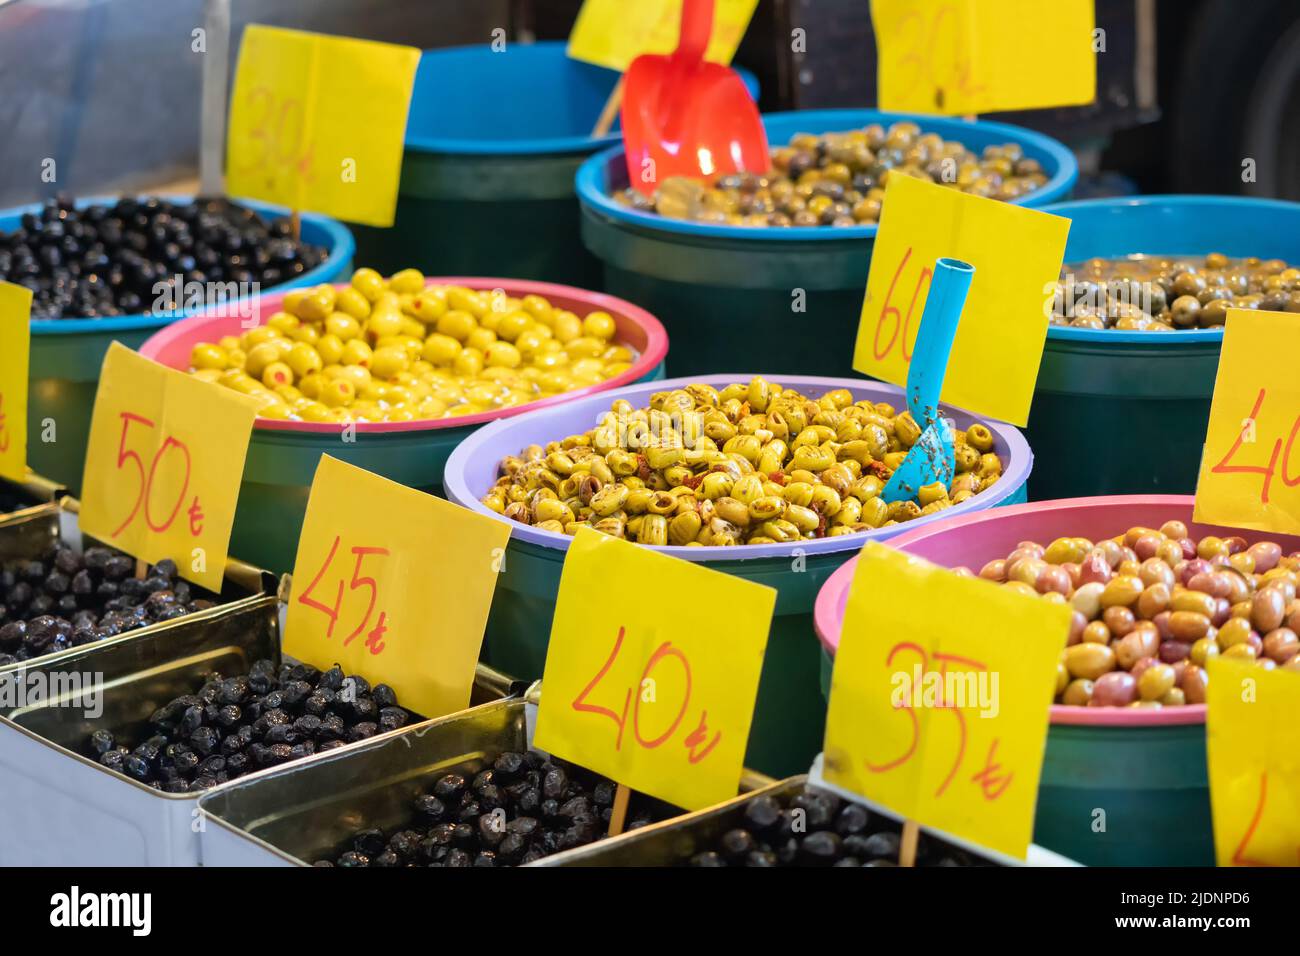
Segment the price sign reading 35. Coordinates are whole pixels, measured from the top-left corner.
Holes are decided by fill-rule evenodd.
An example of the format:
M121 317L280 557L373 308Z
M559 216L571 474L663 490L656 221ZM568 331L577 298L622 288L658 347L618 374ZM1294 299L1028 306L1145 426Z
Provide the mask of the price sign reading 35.
M146 359L115 342L105 358L95 403L83 481L81 529L151 564L166 557L175 561L182 576L212 590L220 590L255 407L252 398L222 389Z
M775 597L774 590L584 528L572 541L565 561L545 667L535 738L537 747L606 775L620 783L691 810L734 797L740 780Z

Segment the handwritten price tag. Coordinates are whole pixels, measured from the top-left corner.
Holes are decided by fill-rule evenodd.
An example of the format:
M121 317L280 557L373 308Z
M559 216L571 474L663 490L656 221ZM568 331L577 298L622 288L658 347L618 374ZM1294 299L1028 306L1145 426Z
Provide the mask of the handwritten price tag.
M1277 355L1296 354L1288 350L1300 348L1300 322L1294 314L1229 308L1196 493L1194 521L1291 534L1300 533L1300 452L1296 445L1300 430L1300 381L1285 371L1275 371Z
M27 447L27 409L30 332L30 313L33 296L31 290L15 284L0 281L0 476L16 481L25 481L27 477L26 451Z
M157 364L114 341L104 359L94 408L83 481L81 530L146 562L174 559L182 576L210 590L220 590L248 444L257 407L250 398Z
M1221 866L1300 866L1300 766L1300 752L1295 745L1295 728L1300 725L1300 673L1278 670L1268 671L1239 662L1215 659L1208 662L1207 717L1207 756L1217 863Z
M904 387L936 259L946 256L970 262L976 270L956 335L941 396L942 400L976 413L1020 425L1026 425L1048 327L1048 311L1060 271L1070 224L1068 219L960 192L956 189L900 175L889 177L854 353L855 370Z
M543 693L535 736L536 746L680 807L695 810L735 796L739 783L775 599L775 590L586 529L574 538L565 561L543 679Z
M877 46L878 104L884 110L957 115L1093 103L1096 95L1096 54L1101 38L1095 36L1094 0L886 0L871 0L871 10Z
M975 578L962 577L871 541L861 552L849 596L842 640L835 659L824 748L826 779L918 822L1023 860L1030 841L1057 663L1069 631L1070 607L1022 595Z
M285 653L323 669L338 663L348 670L391 685L405 705L426 717L441 716L467 707L500 562L510 534L507 525L324 455L315 474L298 547L284 637Z
M622 0L585 0L570 36L567 51L568 57L623 72L639 54L670 54L677 47L683 0L639 0L635 4ZM758 5L758 0L716 0L713 30L705 59L713 63L730 64Z
M231 195L254 198L299 210L311 210L349 221L385 227L393 224L409 102L420 53L416 48L253 25L244 31L231 101L228 137L227 190Z

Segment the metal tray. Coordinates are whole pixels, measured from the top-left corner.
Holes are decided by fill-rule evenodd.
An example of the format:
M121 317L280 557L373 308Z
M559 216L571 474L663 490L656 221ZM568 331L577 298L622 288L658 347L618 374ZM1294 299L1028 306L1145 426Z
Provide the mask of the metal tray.
M194 690L204 672L246 670L258 657L280 661L280 606L274 596L258 596L137 631L129 640L116 639L65 651L34 667L29 661L24 676L27 682L80 675L81 681L97 681L101 690L96 716L90 716L74 685L42 702L0 711L0 865L198 865L200 861L198 794L165 794L107 769L85 755L88 736L99 727L121 732L144 727L153 710L177 696ZM520 686L492 671L481 669L474 692L480 701L517 691ZM332 753L340 753L362 745L353 743Z
M455 769L475 773L503 751L527 749L534 721L536 684L526 698L518 696L476 707L449 717L397 731L395 735L256 775L216 788L200 798L202 855L205 866L307 866L333 855L361 827L393 828L409 822L411 801L429 787L434 776ZM742 791L769 785L771 779L748 772L742 782ZM655 800L654 809L666 815L680 815L681 811ZM574 849L546 858L550 862L582 851Z
M0 486L25 502L24 506L3 515L5 517L21 513L42 505L56 502L67 495L67 489L59 484L29 471L27 481L17 482L6 479L0 479Z

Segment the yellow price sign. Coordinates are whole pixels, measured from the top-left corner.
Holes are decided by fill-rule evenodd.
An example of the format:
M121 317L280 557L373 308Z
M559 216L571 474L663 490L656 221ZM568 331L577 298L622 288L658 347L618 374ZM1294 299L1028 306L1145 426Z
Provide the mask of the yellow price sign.
M21 482L27 479L27 427L30 314L33 295L31 289L0 280L0 476Z
M1070 220L901 175L889 177L854 351L855 370L904 387L936 260L945 256L971 263L976 269L954 342L941 395L942 400L975 413L1024 426L1027 422L1070 225Z
M114 341L103 362L93 413L84 472L80 525L84 532L151 564L168 557L176 562L180 575L212 591L220 591L249 439L256 414L256 403L249 397L152 362Z
M842 637L835 659L824 747L825 779L920 823L1017 858L1025 858L1030 841L1057 665L1069 631L1071 608L1018 593L977 578L961 576L871 541L861 551L848 599Z
M877 101L881 109L916 113L958 115L1088 104L1096 99L1096 56L1102 36L1095 29L1094 0L871 0L871 12L877 47Z
M410 47L250 24L244 32L231 100L227 150L227 190L231 195L257 199L299 210L310 210L348 221L383 227L393 225L408 111L420 50Z
M567 50L568 57L623 72L641 54L667 54L676 49L679 34L683 0L638 0L634 4L623 0L585 0L570 35ZM712 35L705 57L706 61L727 65L733 59L758 4L758 0L716 0Z
M1300 448L1295 447L1300 433L1300 383L1284 369L1275 371L1278 356L1300 347L1300 315L1229 308L1196 492L1194 521L1289 534L1300 534Z
M775 600L775 590L584 528L570 545L564 565L544 673L535 740L537 747L691 811L734 797L739 784Z
M344 670L392 685L404 705L426 717L440 716L467 708L496 580L509 536L508 525L400 484L323 454L318 465L298 546L284 635L285 653L325 670L337 662Z
M1215 659L1208 662L1207 715L1207 756L1216 857L1219 866L1300 866L1300 754L1295 744L1295 728L1300 725L1300 673L1283 670L1264 670L1239 661Z

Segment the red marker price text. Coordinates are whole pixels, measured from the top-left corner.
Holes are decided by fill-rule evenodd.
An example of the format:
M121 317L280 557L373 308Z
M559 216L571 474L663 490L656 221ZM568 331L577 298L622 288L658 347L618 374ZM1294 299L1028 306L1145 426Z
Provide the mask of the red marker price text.
M330 639L349 624L356 623L341 640L345 647L364 634L366 646L373 655L380 655L386 647L384 637L390 626L387 612L378 608L380 587L376 579L367 573L370 568L380 567L389 554L388 549L368 546L353 546L344 555L340 555L341 537L336 535L324 562L304 591L297 598L299 603L321 612L328 620L325 638ZM345 593L362 592L365 596L365 612L341 622ZM335 574L339 575L331 603L326 603L320 592L328 593L328 585L321 582Z
M157 430L154 422L135 413L123 412L119 416L122 422L116 465L119 470L134 473L137 490L131 510L112 534L114 539L138 520L143 520L152 532L161 533L168 531L183 513L186 517L191 535L196 537L202 533L204 516L198 496L194 496L187 506L187 498L193 463L188 445L170 434L166 436L146 463L141 453L128 446L133 441ZM173 501L159 500L155 490L155 483L161 469L172 469L180 474L179 491Z
M1253 406L1234 442L1222 459L1210 469L1213 474L1260 474L1263 478L1260 490L1260 503L1269 504L1272 484L1280 463L1282 481L1288 487L1300 486L1300 474L1292 474L1291 461L1293 447L1300 430L1300 414L1294 421L1284 443L1280 436L1275 438L1267 465L1231 463L1243 444L1257 444L1260 438L1256 433L1256 424L1266 398L1266 389L1261 388Z

